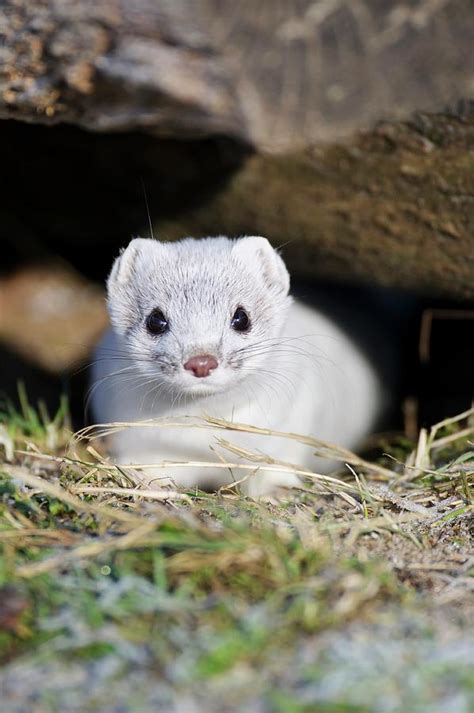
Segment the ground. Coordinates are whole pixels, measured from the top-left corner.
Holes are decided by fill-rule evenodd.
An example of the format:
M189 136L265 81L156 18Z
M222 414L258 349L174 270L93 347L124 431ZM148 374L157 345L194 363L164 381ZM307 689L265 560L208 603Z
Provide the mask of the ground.
M315 475L271 503L258 503L241 496L237 487L215 494L178 490L150 490L138 485L138 472L114 468L103 454L103 444L91 430L71 440L65 404L52 420L42 407L32 409L23 392L21 413L4 406L0 422L0 587L0 690L3 713L135 712L211 713L224 711L258 713L468 713L474 707L474 637L472 633L474 553L472 543L474 462L472 410L420 434L417 445L392 437L381 445L387 454L370 462L340 449L332 449L342 466L332 479ZM229 424L220 423L225 440L233 440ZM317 450L323 445L314 440L309 446Z

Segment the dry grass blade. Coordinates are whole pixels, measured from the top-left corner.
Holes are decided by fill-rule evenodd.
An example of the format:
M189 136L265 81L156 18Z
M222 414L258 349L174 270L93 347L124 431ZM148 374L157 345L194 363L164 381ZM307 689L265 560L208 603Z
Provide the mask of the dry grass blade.
M152 419L136 422L117 422L109 424L99 424L82 429L75 436L76 441L91 440L101 437L105 437L129 428L203 428L236 432L243 432L270 437L294 440L313 449L315 456L350 464L363 469L384 480L393 479L393 472L379 464L367 461L346 448L334 444L315 437L289 432L280 431L206 416L201 418L184 416L177 419ZM190 462L186 464L166 463L175 467L186 465L212 467L203 463ZM237 467L238 464L222 464L216 467ZM307 470L303 471L297 475L307 475ZM312 474L318 478L317 473Z
M431 442L431 449L437 449L442 448L449 444L454 442L462 438L466 438L472 434L474 434L474 425L457 432L438 439Z
M192 502L188 495L174 491L162 490L154 490L143 488L109 487L90 486L77 486L73 488L75 493L90 494L103 494L118 495L124 497L131 496L164 502L171 501L177 501Z
M2 467L2 472L11 478L39 491L57 499L79 512L98 515L101 517L119 521L130 524L135 524L141 520L133 515L120 510L85 502L59 485L52 483L41 477L31 474L25 467L21 466L8 465Z
M435 438L438 431L445 427L457 424L461 421L465 420L467 421L471 420L474 416L474 407L473 407L453 417L448 418L444 419L431 427L429 435L429 443L430 447L436 444ZM469 432L474 432L474 425L471 424L472 428L469 426ZM455 435L459 437L459 431L457 431Z
M178 469L191 467L212 469L239 470L257 472L281 472L290 473L318 480L350 491L359 492L356 488L351 484L333 477L321 474L297 466L270 459L260 463L256 468L255 463L247 463L235 461L181 461L164 461L153 463L133 463L126 466L120 466L120 471L129 469L137 471ZM116 465L104 463L90 462L67 457L57 457L46 454L17 451L17 453L24 453L30 457L37 459L65 463L77 464L109 473L117 473L118 469ZM262 459L259 455L255 454L255 458Z
M88 558L100 556L115 550L123 550L133 547L149 545L154 540L150 536L156 529L155 523L147 521L136 528L119 537L110 537L82 544L72 550L66 551L40 561L22 565L16 569L16 575L25 578L29 578L58 569L73 561L79 561Z
M372 493L377 495L386 502L389 502L396 505L402 511L404 510L415 513L424 517L433 517L433 510L425 507L416 502L412 502L408 497L402 497L395 493L387 487L373 487Z

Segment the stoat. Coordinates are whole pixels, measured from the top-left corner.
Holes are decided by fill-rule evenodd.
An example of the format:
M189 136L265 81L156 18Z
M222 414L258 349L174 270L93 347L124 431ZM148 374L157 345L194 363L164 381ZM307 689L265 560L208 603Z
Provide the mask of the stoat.
M282 258L264 237L186 239L171 243L135 238L114 262L107 284L108 306L112 326L98 347L93 372L92 406L95 420L100 423L132 421L175 416L209 416L284 432L309 434L353 449L370 432L381 408L382 390L377 371L351 338L329 317L289 297L290 277ZM192 428L133 427L113 435L113 457L120 463L160 463L164 461L239 461L238 455L223 450L216 440L223 437L247 451L264 454L279 461L321 471L327 470L331 464L314 456L310 448L294 440L250 433ZM252 497L269 494L278 486L296 485L299 478L283 469L265 470L256 463L254 470L232 471L226 468L172 467L143 471L156 485L172 482L184 486L217 487L249 475L241 487Z

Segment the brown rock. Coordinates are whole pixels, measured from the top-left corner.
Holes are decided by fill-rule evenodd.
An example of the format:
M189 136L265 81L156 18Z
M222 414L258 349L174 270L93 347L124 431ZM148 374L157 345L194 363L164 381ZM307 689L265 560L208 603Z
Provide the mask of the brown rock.
M25 267L6 278L0 279L0 340L28 360L50 372L57 373L74 367L81 363L88 354L107 324L104 295L101 289L87 282L68 266L63 264Z

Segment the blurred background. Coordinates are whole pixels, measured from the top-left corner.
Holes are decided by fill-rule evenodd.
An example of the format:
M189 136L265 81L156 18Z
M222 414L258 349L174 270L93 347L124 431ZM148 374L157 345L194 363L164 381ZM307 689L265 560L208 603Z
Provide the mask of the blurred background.
M112 0L46 3L5 0L0 9L0 146L2 162L0 201L0 394L16 401L19 381L24 383L31 402L41 398L53 412L63 392L70 398L75 426L82 425L91 350L107 323L103 285L113 259L132 236L149 234L146 194L155 237L172 240L184 236L262 234L282 248L297 290L317 289L362 313L366 331L394 343L398 361L395 401L388 425L415 436L417 428L470 407L474 392L474 112L474 54L472 50L474 3L470 0L413 0L409 2L230 0L116 2Z

